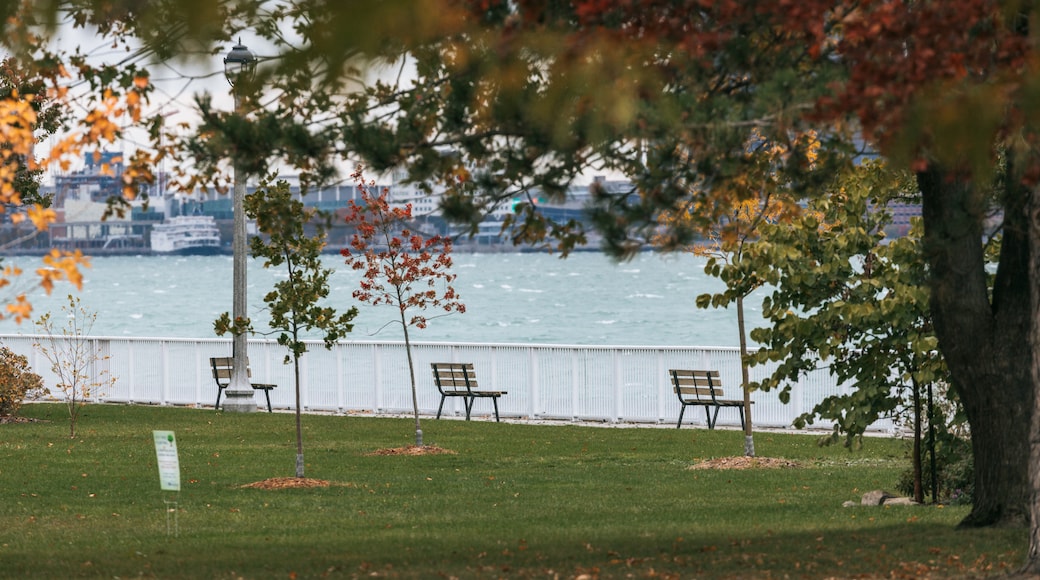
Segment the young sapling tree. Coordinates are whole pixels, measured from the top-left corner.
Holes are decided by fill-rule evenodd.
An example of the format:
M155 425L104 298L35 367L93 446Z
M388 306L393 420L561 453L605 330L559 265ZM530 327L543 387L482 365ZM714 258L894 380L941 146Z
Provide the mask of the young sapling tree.
M416 447L423 447L423 437L419 416L415 373L409 330L411 326L421 329L426 327L429 319L421 313L429 307L440 308L445 314L466 312L452 284L457 276L452 271L452 244L450 238L438 235L426 238L411 229L412 215L411 203L401 207L392 207L387 200L387 191L374 195L368 192L373 183L365 185L360 166L353 175L359 187L362 204L351 202L346 222L356 228L349 246L341 252L352 269L363 272L359 287L353 294L354 298L373 305L385 304L396 307L404 336L410 380L415 426Z
M351 322L358 312L354 306L340 315L331 307L318 304L330 294L328 280L332 270L322 266L321 253L326 244L325 226L320 219L316 219L317 211L292 198L288 183L279 180L274 186L262 186L245 200L246 216L256 220L258 230L264 235L251 238L250 249L253 257L263 259L265 268L284 267L287 274L285 279L275 283L274 288L263 297L271 317L270 326L281 331L276 340L289 350L284 364L293 363L296 410L296 478L304 478L304 457L302 432L300 359L307 350L303 334L318 331L327 349L354 328ZM219 335L234 330L229 315L225 312L215 326ZM313 237L305 231L309 225L317 230Z
M702 294L696 298L698 308L723 307L735 302L740 356L745 438L744 455L755 457L748 344L744 300L763 284L762 278L754 271L741 267L747 250L760 237L760 227L768 222L788 221L798 210L785 179L782 160L792 154L791 148L779 143L772 143L755 133L746 145L745 159L746 171L742 178L734 181L716 203L721 208L716 223L707 231L708 243L697 242L687 248L696 255L708 258L705 268L706 273L725 282L725 290L715 294ZM694 227L705 211L700 204L690 201L683 212L663 212L659 219L668 231ZM810 159L815 148L815 136L807 133L797 140L795 149L807 152ZM667 247L675 244L677 240L665 237L656 240L658 245Z
M38 337L33 346L50 362L50 369L57 381L55 388L62 393L69 413L70 438L75 438L76 426L81 408L92 398L102 397L117 380L108 370L105 363L109 360L105 345L89 337L97 317L96 313L82 306L79 298L68 294L68 304L62 307L64 326L48 312L35 321Z

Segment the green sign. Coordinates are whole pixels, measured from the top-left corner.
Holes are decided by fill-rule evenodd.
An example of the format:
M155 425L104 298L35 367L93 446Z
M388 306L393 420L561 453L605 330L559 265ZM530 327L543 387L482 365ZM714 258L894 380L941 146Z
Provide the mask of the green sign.
M173 431L153 431L161 489L171 491L180 491L180 477L179 464L175 437Z

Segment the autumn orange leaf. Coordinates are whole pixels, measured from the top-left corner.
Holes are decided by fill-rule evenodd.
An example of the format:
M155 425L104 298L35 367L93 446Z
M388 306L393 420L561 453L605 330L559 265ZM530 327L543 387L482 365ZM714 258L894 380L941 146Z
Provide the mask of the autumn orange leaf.
M26 299L25 294L20 294L15 299L13 303L7 303L6 308L7 312L19 323L29 318L31 314L32 308L31 304Z
M46 229L52 223L56 221L57 215L53 209L49 208L44 208L37 203L27 209L27 215L37 229L41 231Z

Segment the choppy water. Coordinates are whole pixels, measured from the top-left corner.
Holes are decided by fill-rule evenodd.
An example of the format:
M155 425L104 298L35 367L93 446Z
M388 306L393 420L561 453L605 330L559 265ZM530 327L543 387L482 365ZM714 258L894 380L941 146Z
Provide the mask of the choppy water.
M425 341L610 345L735 346L737 342L735 311L695 308L696 295L721 289L721 283L703 274L704 260L690 255L643 254L619 265L600 253L582 252L563 259L549 254L455 254L456 287L468 312L432 319L427 329L414 331L412 340ZM223 312L232 310L232 257L95 257L79 296L86 307L97 313L93 336L213 338L213 321ZM360 314L355 321L354 338L377 340L402 340L399 327L390 323L396 314L392 307L359 305ZM256 327L265 329L267 320L262 297L284 273L265 269L250 258L248 309ZM334 268L330 304L341 309L356 304L351 296L359 275L349 270L338 256L328 256L325 263ZM37 315L47 311L59 312L72 287L60 285L49 298L40 292L30 295ZM32 325L0 320L0 333L31 333ZM27 257L19 260L28 272L39 263ZM749 328L759 321L756 309L749 312ZM758 307L757 301L750 300L748 307Z

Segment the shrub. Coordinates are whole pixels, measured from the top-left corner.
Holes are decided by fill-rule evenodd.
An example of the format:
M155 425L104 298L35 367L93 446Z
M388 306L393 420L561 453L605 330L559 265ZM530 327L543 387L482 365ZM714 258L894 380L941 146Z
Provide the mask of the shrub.
M15 353L6 347L0 347L0 416L13 416L17 413L26 397L34 397L43 395L47 393L41 377L31 371L26 357Z
M953 505L971 505L974 493L973 457L970 440L945 431L939 431L936 435L936 475L938 491L937 502ZM909 469L901 474L898 489L900 493L912 497L914 487L913 470ZM926 497L930 492L930 459L926 452L923 458L923 481Z

